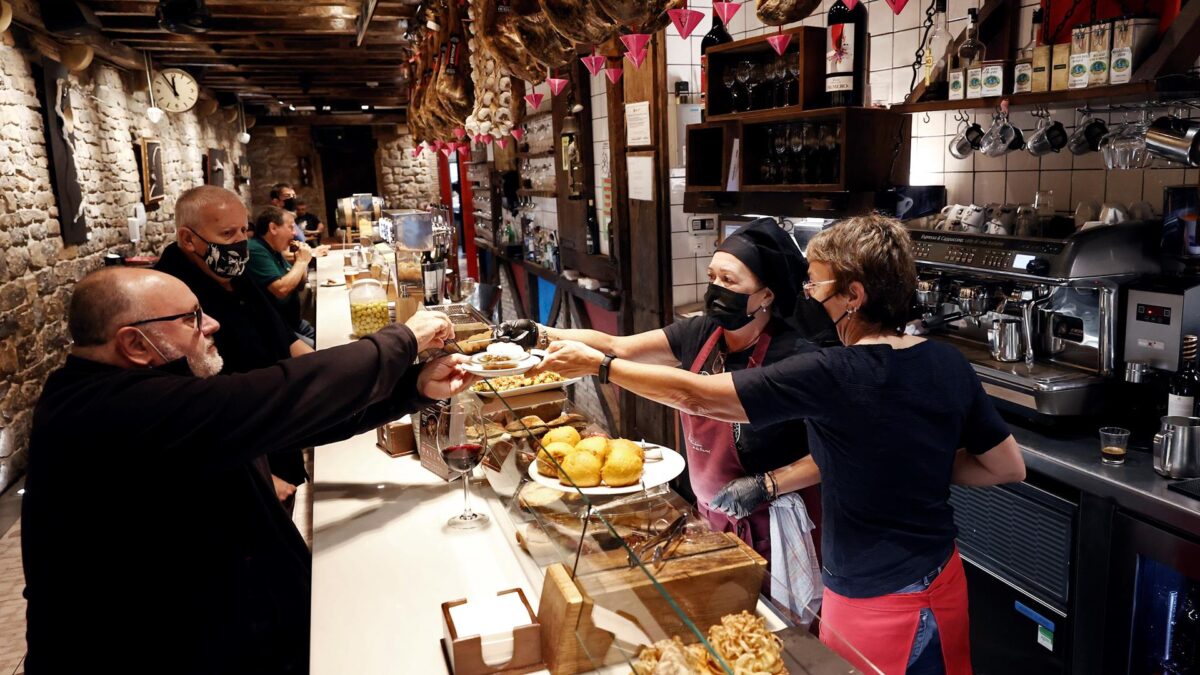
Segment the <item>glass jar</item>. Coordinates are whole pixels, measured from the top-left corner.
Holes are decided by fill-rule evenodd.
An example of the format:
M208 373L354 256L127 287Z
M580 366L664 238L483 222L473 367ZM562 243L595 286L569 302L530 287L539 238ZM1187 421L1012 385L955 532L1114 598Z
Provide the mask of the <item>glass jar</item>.
M378 331L389 323L389 315L387 295L381 283L374 279L367 278L355 281L350 289L349 295L352 329L354 337L361 337Z

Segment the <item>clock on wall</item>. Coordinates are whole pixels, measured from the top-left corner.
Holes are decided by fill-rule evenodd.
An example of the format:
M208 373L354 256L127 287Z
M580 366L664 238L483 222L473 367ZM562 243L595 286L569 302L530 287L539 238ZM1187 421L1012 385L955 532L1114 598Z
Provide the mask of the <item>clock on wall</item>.
M160 70L153 81L152 89L155 101L160 108L171 113L181 113L192 109L198 100L199 88L195 78L185 71L175 68Z

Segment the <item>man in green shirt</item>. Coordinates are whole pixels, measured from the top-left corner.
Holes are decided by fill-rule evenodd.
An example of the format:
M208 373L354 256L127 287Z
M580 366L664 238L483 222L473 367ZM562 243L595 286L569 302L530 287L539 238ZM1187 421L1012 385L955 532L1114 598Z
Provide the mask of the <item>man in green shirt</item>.
M267 206L260 212L254 224L255 237L249 240L250 257L246 272L275 302L285 324L312 347L315 343L315 328L301 317L300 291L306 283L308 265L314 256L324 255L328 250L323 246L315 250L293 239L295 221L293 213L274 206ZM289 264L284 258L284 252L294 250L295 264Z

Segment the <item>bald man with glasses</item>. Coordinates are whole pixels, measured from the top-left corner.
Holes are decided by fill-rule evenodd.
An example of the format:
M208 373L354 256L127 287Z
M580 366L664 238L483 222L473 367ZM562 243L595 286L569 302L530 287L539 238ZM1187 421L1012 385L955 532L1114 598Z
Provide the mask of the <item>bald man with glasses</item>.
M64 366L49 376L33 416L21 534L26 585L28 654L26 673L87 673L113 667L124 673L307 673L311 567L309 550L276 498L269 480L251 464L255 457L294 447L326 445L367 430L467 388L473 381L457 369L465 357L451 357L414 367L417 352L441 345L454 331L446 315L422 311L405 325L392 326L352 343L237 375L221 375L221 357L212 338L221 329L179 279L149 270L105 268L80 281L70 304L68 326L74 345Z

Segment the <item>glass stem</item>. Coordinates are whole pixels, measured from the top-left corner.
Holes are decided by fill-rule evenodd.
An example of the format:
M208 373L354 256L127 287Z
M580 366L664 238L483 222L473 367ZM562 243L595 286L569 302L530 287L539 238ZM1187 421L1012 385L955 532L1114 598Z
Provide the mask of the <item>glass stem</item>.
M466 518L473 516L469 503L469 483L470 471L463 473L462 478L464 491L464 510L463 517Z

